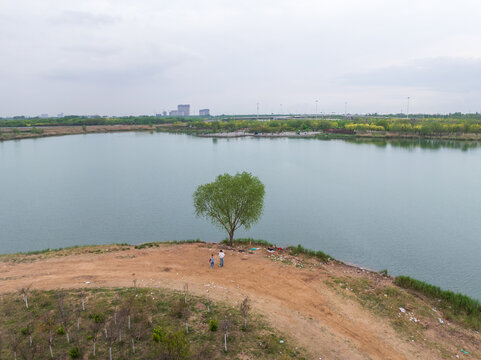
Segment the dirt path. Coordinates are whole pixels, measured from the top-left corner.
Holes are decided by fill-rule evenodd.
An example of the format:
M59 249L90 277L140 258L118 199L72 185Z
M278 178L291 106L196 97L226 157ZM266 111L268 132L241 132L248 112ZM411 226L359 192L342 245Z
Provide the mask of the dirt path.
M227 251L225 268L209 269L208 260L211 253L217 254L217 245L201 244L192 244L137 250L133 249L96 255L86 254L50 258L27 263L0 263L0 293L15 291L27 285L34 289L131 286L135 277L139 286L154 287L168 287L180 290L188 282L190 291L216 299L236 303L246 296L250 297L256 310L266 316L272 325L288 335L307 350L313 359L427 359L436 358L421 346L401 340L387 321L373 315L354 302L345 299L325 284L325 280L334 274L343 272L342 265L332 264L316 270L301 269L267 259L265 249L251 254Z

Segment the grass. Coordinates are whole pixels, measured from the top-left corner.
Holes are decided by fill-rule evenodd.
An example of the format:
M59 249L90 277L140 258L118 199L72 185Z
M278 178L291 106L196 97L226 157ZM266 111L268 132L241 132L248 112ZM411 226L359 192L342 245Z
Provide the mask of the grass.
M267 241L261 239L245 238L239 238L233 240L233 244L236 245L260 246L270 247L274 247L277 246ZM221 243L222 244L230 245L229 239L225 238L227 239L222 240Z
M453 317L461 318L466 324L475 329L479 330L481 327L481 303L477 300L463 294L441 289L440 287L406 276L397 276L395 279L395 284L403 288L416 291L434 300L439 300L439 304L438 306L442 308Z
M90 245L74 246L59 248L51 248L26 252L22 252L10 254L4 254L0 255L0 262L29 262L50 257L55 257L87 253L96 254L100 254L108 252L131 250L132 245L124 242L122 243L116 243L108 245ZM136 245L133 247L136 249L141 249L154 247L158 247L162 244L170 244L203 243L205 243L199 239L189 239L189 240L157 242L152 242Z
M302 254L308 257L314 257L321 261L322 262L327 262L334 259L330 256L322 251L317 251L305 248L299 244L297 247L290 246L287 248L290 252L290 254L294 256L299 256L297 255Z
M199 239L189 239L187 240L183 240L177 241L179 240L160 242L153 242L145 243L137 245L134 246L135 249L142 249L147 248L158 247L162 244L171 244L175 245L184 244L201 243L205 243L205 242Z
M0 303L0 345L0 359L13 359L15 350L18 358L50 359L49 336L52 335L52 349L54 357L60 359L74 358L93 359L93 340L96 339L96 358L107 359L111 339L113 359L161 359L161 353L182 346L180 359L239 359L244 357L262 359L303 359L305 355L303 350L298 349L277 331L271 328L259 314L249 313L246 332L243 328L243 317L239 309L223 302L210 302L210 312L206 311L208 299L188 294L186 304L183 293L164 289L140 288L119 288L58 291L32 291L28 293L28 310L19 293L4 294ZM224 354L222 325L227 318L231 325L228 332L228 352ZM58 304L63 298L64 321ZM127 314L130 314L131 327L129 331ZM85 302L85 310L82 310L82 295ZM135 354L132 349L132 338L135 344ZM184 325L187 315L188 331ZM218 326L211 326L215 318ZM67 332L71 340L67 344Z

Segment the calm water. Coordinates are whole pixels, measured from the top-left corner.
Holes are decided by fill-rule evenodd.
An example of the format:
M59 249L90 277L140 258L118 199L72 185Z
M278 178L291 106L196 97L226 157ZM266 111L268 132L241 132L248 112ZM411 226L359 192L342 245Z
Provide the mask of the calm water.
M265 210L261 221L248 232L236 235L260 238L283 245L300 243L309 248L321 249L339 259L375 269L388 269L391 274L406 274L457 291L481 298L481 148L452 144L446 147L424 143L419 146L412 143L374 144L296 139L211 139L169 134L120 133L116 134L81 135L16 141L0 142L0 253L77 245L122 242L137 243L164 240L198 238L208 241L219 241L226 236L206 221L194 217L192 195L197 185L214 180L217 174L247 170L260 177L266 186Z

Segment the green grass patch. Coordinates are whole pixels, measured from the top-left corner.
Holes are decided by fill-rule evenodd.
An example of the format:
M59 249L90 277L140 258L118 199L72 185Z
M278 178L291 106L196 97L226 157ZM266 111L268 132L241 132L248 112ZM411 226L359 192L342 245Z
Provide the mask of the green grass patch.
M463 322L476 329L481 329L481 303L477 300L463 294L447 290L444 290L437 286L406 276L397 276L395 279L395 284L403 288L416 291L432 299L439 300L440 302L438 306L442 308L449 314L455 317L465 318Z
M243 331L244 319L239 309L223 302L212 302L205 298L187 294L187 303L183 293L165 289L137 288L115 288L56 291L27 291L29 308L27 309L20 293L3 294L0 304L0 353L0 359L13 359L16 351L18 359L50 359L49 342L55 359L79 358L93 359L94 342L96 350L95 358L108 359L110 348L114 359L155 359L159 358L194 359L215 359L238 358L279 359L279 350L290 359L305 359L305 353L291 344L278 332L270 327L261 315L251 312L247 319L247 331ZM224 326L227 319L229 323L227 353L223 352ZM165 357L166 354L177 354L181 357ZM83 311L82 300L85 306Z
M135 249L142 249L155 247L159 247L160 245L171 244L175 245L184 244L200 243L204 243L206 242L199 239L188 239L186 240L181 240L167 241L161 242L163 241L157 242L151 242L140 244L134 246Z
M267 241L261 239L245 238L239 238L233 240L233 244L236 245L260 246L270 247L274 247L277 246ZM226 238L220 242L223 244L230 245L230 242L228 238Z
M327 254L322 251L317 251L305 248L299 244L297 247L291 246L290 246L286 249L289 250L291 255L296 256L300 255L301 254L306 256L307 257L314 257L321 261L322 262L327 262L334 259L331 256Z

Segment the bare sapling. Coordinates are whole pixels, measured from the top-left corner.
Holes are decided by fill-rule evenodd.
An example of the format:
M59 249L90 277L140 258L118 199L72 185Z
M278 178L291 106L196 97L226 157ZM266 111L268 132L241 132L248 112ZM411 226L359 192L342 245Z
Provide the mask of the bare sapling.
M28 299L28 295L29 287L25 287L27 288L22 288L20 289L20 293L27 309L29 308Z
M58 302L58 307L61 324L66 335L67 341L67 343L70 343L70 338L68 326L69 325L69 321L68 312L64 304L64 300L66 295L65 292L61 291L57 294Z
M43 327L47 330L48 334L48 343L50 355L51 359L53 359L53 348L52 350L53 344L53 337L55 325L55 317L53 311L49 312L44 315L43 323Z
M25 360L32 360L36 357L38 348L37 346L37 342L33 341L32 342L24 343L19 343L18 351L19 353L21 358Z
M207 308L207 312L210 313L210 307L211 301L208 293L207 295L206 304Z
M82 312L81 308L77 307L76 307L74 311L76 319L77 319L76 324L77 322L77 331L80 331L80 326L81 310Z
M131 317L133 310L135 295L132 295L128 297L123 307L123 312L127 319L127 327L129 331L131 328Z
M241 302L240 306L240 310L243 316L244 320L244 330L247 330L247 317L251 306L250 305L250 301L248 297L247 297Z
M117 341L118 335L118 327L112 316L108 322L106 328L105 326L106 340L107 344L109 348L109 359L112 360L112 348L116 341Z
M92 316L92 318L93 322L91 323L89 327L91 334L93 345L93 357L97 356L96 355L96 343L104 320L102 315L98 314L96 314Z
M184 306L182 310L182 315L185 322L186 333L188 334L189 330L188 324L188 320L191 314L190 310L188 306Z
M188 287L188 283L185 283L183 288L184 290L184 300L187 305L187 299Z
M226 353L227 351L227 344L228 332L232 325L229 315L226 315L224 319L221 324L221 329L223 330L224 334L224 349Z
M82 289L80 295L81 299L82 311L85 311L85 294L83 290Z
M14 333L10 335L9 343L11 348L14 356L14 360L17 360L17 353L19 350L20 342L18 333Z
M127 311L125 308L121 308L117 313L116 319L117 317L117 324L116 322L118 333L118 338L120 343L122 343L122 334L123 336L122 329L124 328L127 321Z
M132 319L128 317L133 321L129 322L128 331L132 348L132 353L135 354L136 350L136 340L141 339L142 335L146 328L150 328L150 326L144 326L144 319L142 315L135 311L134 304L132 301L131 305L131 309Z

